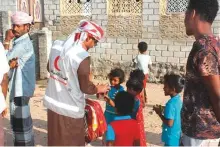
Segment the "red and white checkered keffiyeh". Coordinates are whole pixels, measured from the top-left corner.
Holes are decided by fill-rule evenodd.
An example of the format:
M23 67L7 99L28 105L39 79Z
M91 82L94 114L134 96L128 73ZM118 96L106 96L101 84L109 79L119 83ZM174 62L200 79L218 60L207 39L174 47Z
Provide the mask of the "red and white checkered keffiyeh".
M64 43L63 46L63 52L64 54L71 48L75 45L84 41L85 41L88 36L91 36L97 40L99 40L98 41L102 39L104 35L104 32L102 28L97 24L91 21L83 20L81 20L79 26L76 30L76 31L71 34Z

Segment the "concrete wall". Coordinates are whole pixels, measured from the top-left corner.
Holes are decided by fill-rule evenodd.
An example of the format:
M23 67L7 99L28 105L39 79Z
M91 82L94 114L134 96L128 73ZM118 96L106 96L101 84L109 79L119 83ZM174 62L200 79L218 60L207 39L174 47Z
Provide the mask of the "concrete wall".
M17 0L0 0L0 11L16 11L17 7Z
M180 15L171 15L167 16L162 14L162 7L161 5L163 0L143 0L142 22L142 32L141 37L137 38L133 37L109 37L109 33L105 34L105 38L95 48L90 50L93 62L92 65L95 78L104 78L112 67L120 67L129 73L131 69L131 61L138 53L137 46L138 42L143 41L147 42L149 45L149 53L153 62L153 68L150 74L150 81L158 82L167 71L175 71L183 73L185 72L185 66L189 52L190 52L194 39L181 37L179 36L183 35L185 30L183 22L184 14ZM49 28L52 32L53 40L58 39L65 39L65 37L75 29L79 20L87 17L84 16L62 16L60 10L60 0L44 0L44 18L45 26ZM103 27L106 32L110 21L109 22L107 12L107 4L106 0L92 0L92 15L88 19L96 22ZM220 21L220 11L213 25L213 32L217 35L219 35ZM1 0L2 4L5 0ZM16 6L12 6L12 8L16 8ZM164 31L169 30L168 33ZM10 4L9 1L6 2Z

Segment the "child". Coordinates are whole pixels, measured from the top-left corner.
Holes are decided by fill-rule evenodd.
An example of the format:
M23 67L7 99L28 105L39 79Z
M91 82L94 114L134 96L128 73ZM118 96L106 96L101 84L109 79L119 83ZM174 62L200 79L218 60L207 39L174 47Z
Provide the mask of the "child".
M126 85L127 87L127 91L134 96L135 96L135 103L134 110L132 116L132 118L136 119L138 121L138 125L140 132L139 131L140 137L140 145L142 146L146 146L146 136L144 128L144 123L143 108L141 100L140 94L143 88L143 84L141 80L140 82L140 79L136 78L131 78L127 81Z
M184 87L184 79L180 76L172 73L170 74L166 74L164 77L164 92L165 96L170 96L170 100L166 103L165 109L163 106L154 106L153 108L154 110L159 116L163 122L162 129L162 140L165 144L165 146L179 146L180 139L181 135L181 114L182 102L181 97L179 93L181 92ZM162 112L163 110L164 108L164 112Z
M134 64L136 68L142 70L145 76L145 78L143 82L144 85L143 94L142 93L145 103L147 103L147 99L146 90L145 91L147 80L148 80L149 68L152 63L151 58L147 53L148 46L146 42L140 42L138 45L138 49L140 54L134 59L133 60Z
M133 79L133 78L137 79L141 82L143 83L143 82L145 78L145 76L142 70L138 69L134 69L136 70L131 71L129 79ZM144 109L145 106L145 103L143 93L143 89L139 96L141 103Z
M130 115L132 114L134 105L134 101L135 99L133 95L129 93L124 91L124 92L118 92L115 98L115 107L117 114L117 115L114 120L114 121L109 124L108 127L106 134L106 145L109 146L140 146L140 142L138 125L137 121L132 119Z
M110 81L111 86L107 96L104 96L104 98L106 102L106 109L104 113L106 120L107 124L111 123L113 121L115 116L116 116L115 110L114 106L115 107L114 101L115 97L116 94L121 91L124 91L124 89L120 84L124 82L125 76L125 75L123 70L119 68L116 68L112 70L111 71L108 76L108 77Z

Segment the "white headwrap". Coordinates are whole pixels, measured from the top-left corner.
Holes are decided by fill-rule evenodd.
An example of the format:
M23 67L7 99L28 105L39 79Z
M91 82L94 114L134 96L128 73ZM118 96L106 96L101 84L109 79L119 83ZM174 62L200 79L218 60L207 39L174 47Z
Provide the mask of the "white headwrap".
M33 20L33 17L26 13L21 11L18 11L14 13L11 17L12 24L22 25L23 24L31 24Z
M87 37L90 36L94 38L99 41L100 40L103 38L104 34L104 32L102 28L97 24L93 22L85 20L81 20L79 26L76 30L76 31L71 34L64 43L63 46L63 53L62 51L61 55L64 55L70 48L79 43L81 43L86 40Z

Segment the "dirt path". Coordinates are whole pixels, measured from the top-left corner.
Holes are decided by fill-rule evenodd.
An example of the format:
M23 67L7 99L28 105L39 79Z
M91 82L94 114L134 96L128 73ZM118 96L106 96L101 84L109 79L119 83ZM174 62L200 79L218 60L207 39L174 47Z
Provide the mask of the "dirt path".
M163 85L152 84L148 84L147 87L148 100L148 104L146 108L145 106L144 112L145 122L145 131L147 135L147 141L148 145L162 145L161 140L160 142L161 132L161 121L157 115L155 113L151 114L153 104L165 104L169 97L165 97L163 91ZM35 140L35 144L41 146L47 146L47 118L46 111L47 111L43 105L42 99L44 95L45 91L45 81L38 81L34 96L31 100L30 103L31 107L31 111L34 125ZM12 134L10 129L9 114L5 120L4 118L4 126L5 134L6 138L5 143L6 146L12 146L13 144L12 138ZM87 146L100 146L101 144L100 140L98 140ZM103 107L104 107L105 102L101 101L100 102Z

